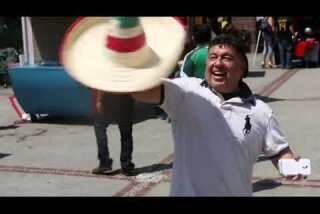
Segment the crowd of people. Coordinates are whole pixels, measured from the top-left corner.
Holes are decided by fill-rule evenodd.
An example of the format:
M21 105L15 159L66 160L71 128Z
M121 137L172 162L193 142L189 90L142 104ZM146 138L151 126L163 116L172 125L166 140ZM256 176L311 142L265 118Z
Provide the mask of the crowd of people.
M258 18L258 27L262 34L263 42L263 58L260 65L264 68L277 68L290 69L297 66L304 67L318 67L319 59L319 41L315 30L315 25L311 26L313 24L303 22L303 20L298 20L294 17L281 16L279 17L268 16Z
M239 36L239 32L232 23L231 17L219 17L208 17L206 23L202 24L198 24L194 25L192 29L188 32L191 34L192 41L190 42L195 44L195 48L188 52L184 57L181 64L180 70L176 71L176 77L191 77L204 78L205 64L207 59L208 51L208 45L212 39L218 35L225 34Z
M269 69L276 68L291 69L295 67L319 67L320 53L319 43L320 35L318 27L317 20L309 20L303 17L296 17L280 16L276 17L270 16L265 17L257 17L257 32L260 32L262 36L260 40L263 44L262 59L260 64L262 68ZM193 62L195 67L199 68L199 62L194 61L203 61L202 57L205 52L205 47L208 42L216 36L222 34L228 34L236 36L243 39L246 44L248 39L243 36L243 30L239 30L238 27L233 24L231 17L225 17L207 17L204 24L200 24L193 26L193 29L190 29L191 38L195 48L186 54L183 62L181 71L178 76L180 75L184 76L185 75L199 77L199 74L193 75L190 70L190 62ZM209 28L211 32L211 37L208 36Z

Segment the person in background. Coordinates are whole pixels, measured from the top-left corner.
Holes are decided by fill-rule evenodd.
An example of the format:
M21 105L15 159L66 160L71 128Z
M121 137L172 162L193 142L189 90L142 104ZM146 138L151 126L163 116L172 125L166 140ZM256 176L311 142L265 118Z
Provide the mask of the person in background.
M291 69L292 68L292 64L291 60L292 60L293 49L293 45L294 27L292 19L290 17L280 16L282 17L277 17L276 24L277 28L276 32L277 32L278 45L279 49L281 68L287 69Z
M273 51L274 49L274 63L278 69L280 66L281 68L280 63L281 65L280 58L279 47L279 43L277 35L277 23L276 21L277 17L273 16L275 29L274 34L275 37L274 42Z
M313 67L318 67L319 65L319 43L316 38L314 34L312 29L310 27L306 27L304 30L305 38L305 45L304 58L305 66L306 68Z
M225 17L219 17L218 20L219 24L220 22L221 28L221 34L229 34L235 36L239 36L239 31L234 25L232 22L232 17L228 16L223 16Z
M216 36L221 34L221 25L218 21L218 17L216 16L208 16L206 19L209 24L210 24L212 32L212 38L214 38Z
M186 55L184 58L182 65L180 69L180 76L183 77L187 76L190 77L204 78L205 69L205 65L208 51L208 43L210 42L211 38L211 28L209 24L204 24L200 25L195 25L192 32L192 37L195 42L196 42L197 46L192 50L188 53Z
M262 36L264 40L263 59L261 63L261 66L264 68L274 68L276 67L274 61L274 52L275 34L275 25L273 17L269 16L268 17L264 17L261 22L261 26Z
M121 153L120 155L121 167L123 174L128 175L132 175L135 166L132 161L133 145L132 129L133 125L133 113L134 101L130 95L124 94L115 94L101 91L97 91L96 114L94 120L94 130L97 144L98 148L98 154L99 166L91 171L92 173L97 174L111 173L113 169L112 170L112 165L113 161L110 157L109 150L107 132L106 134L107 129L110 124L115 123L118 125L121 137Z

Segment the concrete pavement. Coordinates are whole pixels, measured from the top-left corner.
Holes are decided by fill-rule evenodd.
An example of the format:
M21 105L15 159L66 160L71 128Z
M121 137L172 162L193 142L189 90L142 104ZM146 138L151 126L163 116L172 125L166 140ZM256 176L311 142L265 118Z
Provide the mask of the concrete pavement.
M90 121L49 120L35 123L13 123L19 119L8 101L8 96L13 94L12 90L0 88L0 181L0 196L167 196L169 192L173 145L170 124L153 116L151 106L139 106L137 112L149 112L145 118L134 125L134 151L133 158L136 165L138 174L131 177L126 177L120 174L98 176L91 174L90 170L97 165L95 138ZM311 159L312 169L312 175L304 182L292 182L284 181L269 161L260 161L255 165L253 183L255 196L320 196L320 157L318 153L320 145L317 141L320 137L319 123L320 119L318 112L320 104L320 68L284 70L280 69L263 69L255 67L250 69L250 75L246 80L255 93L259 94L272 108L292 148L303 157ZM114 160L114 168L120 168L119 158L120 152L119 132L117 126L112 125L109 130L110 148L111 155ZM253 57L249 56L249 65Z

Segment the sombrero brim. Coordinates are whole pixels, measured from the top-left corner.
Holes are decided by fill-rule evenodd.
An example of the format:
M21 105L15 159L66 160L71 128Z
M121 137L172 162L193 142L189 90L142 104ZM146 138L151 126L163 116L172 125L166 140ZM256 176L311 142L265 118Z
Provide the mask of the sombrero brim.
M140 17L141 24L144 30L146 37L146 43L153 58L153 60L142 67L137 68L119 65L111 60L106 53L105 41L108 30L111 26L111 18L105 17L87 17L79 20L69 28L65 36L61 48L60 57L66 71L73 78L85 85L100 90L114 92L130 92L146 90L160 84L163 77L167 77L174 69L184 48L186 33L182 25L174 17ZM125 53L121 56L125 58Z

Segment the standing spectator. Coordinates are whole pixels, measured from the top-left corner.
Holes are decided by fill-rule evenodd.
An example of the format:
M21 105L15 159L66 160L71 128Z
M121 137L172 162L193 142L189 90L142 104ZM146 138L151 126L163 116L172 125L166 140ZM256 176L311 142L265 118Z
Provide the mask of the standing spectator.
M277 31L277 35L278 43L280 58L281 67L283 68L290 69L292 68L292 64L291 59L292 61L293 47L293 43L292 39L294 34L294 26L292 21L290 17L289 17L281 16L283 17L278 17L276 21Z
M232 23L232 18L228 16L224 16L226 17L219 17L218 20L219 24L220 22L221 28L221 33L224 34L231 34L235 35L239 32L237 30Z
M121 152L120 156L121 166L123 174L128 175L132 175L134 168L134 164L132 163L133 141L132 133L133 119L133 106L134 102L129 95L121 94L115 94L98 91L97 94L97 101L96 106L97 112L95 116L94 125L94 129L98 148L98 152L99 166L91 171L95 174L110 173L112 170L112 163L113 161L110 157L108 145L108 140L106 132L108 126L112 123L117 123L120 131L121 139Z
M261 26L262 36L264 40L263 59L262 63L261 61L261 66L267 68L275 68L274 57L274 51L273 49L275 41L275 25L273 17L269 16L268 17L264 17L261 22Z
M274 63L276 66L274 67L281 67L280 55L279 50L279 43L277 35L277 17L273 17L274 23L274 28L275 26L274 33L274 42L273 46L274 56Z
M211 37L214 37L221 34L221 26L219 22L218 21L218 17L216 16L210 16L206 18L208 19L207 20L211 27L212 33L213 31L212 35L215 35Z
M304 57L305 67L309 68L311 64L312 65L316 65L314 66L317 67L319 66L319 43L316 39L312 30L310 27L306 27L304 31L305 35L305 44Z
M192 32L192 37L195 42L196 42L197 46L184 57L183 63L180 70L181 70L180 75L182 77L188 76L191 77L195 77L203 79L204 77L205 70L205 66L208 50L208 44L211 39L211 28L209 24L203 24L201 25L195 25Z

